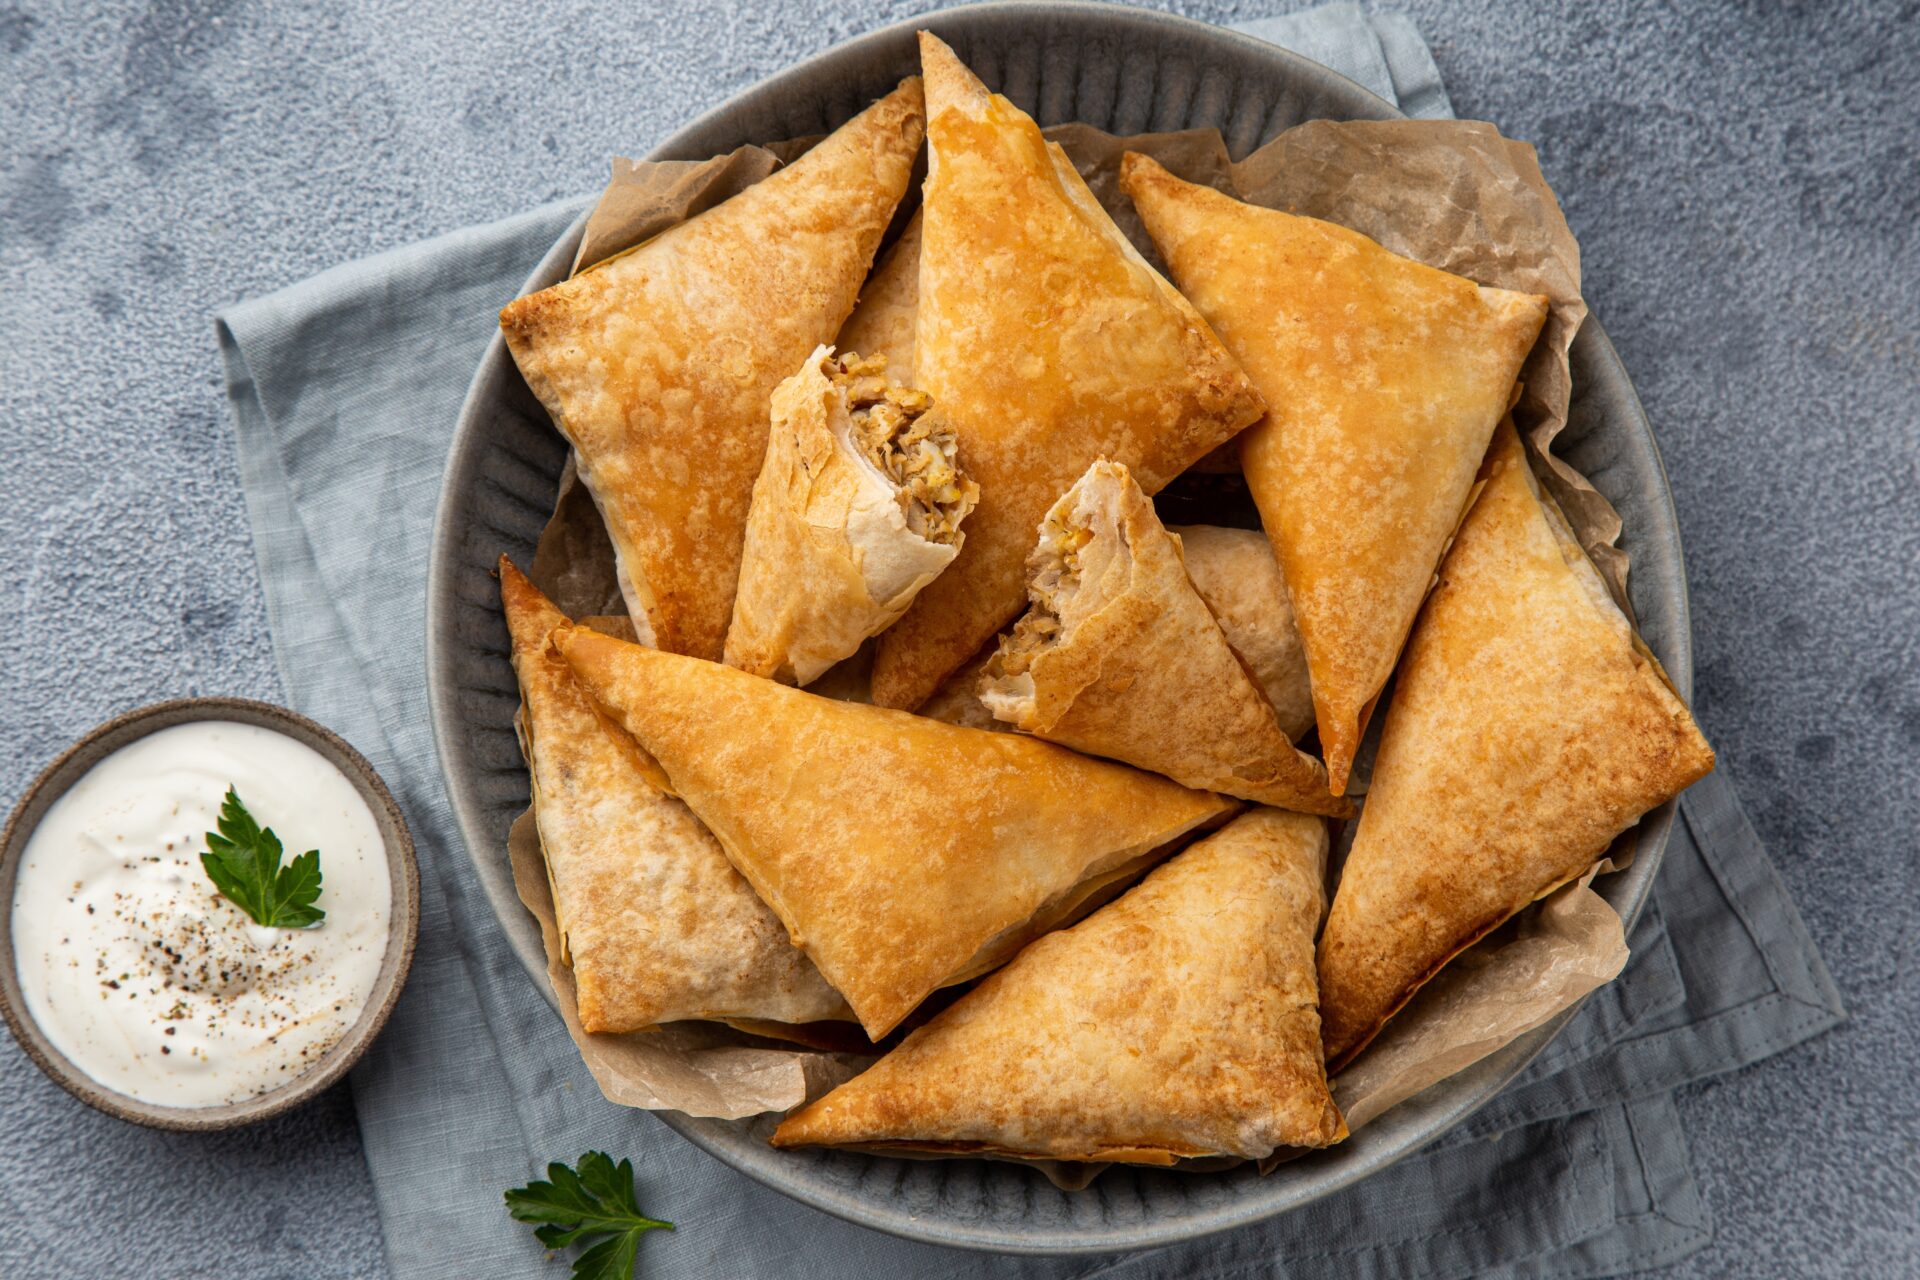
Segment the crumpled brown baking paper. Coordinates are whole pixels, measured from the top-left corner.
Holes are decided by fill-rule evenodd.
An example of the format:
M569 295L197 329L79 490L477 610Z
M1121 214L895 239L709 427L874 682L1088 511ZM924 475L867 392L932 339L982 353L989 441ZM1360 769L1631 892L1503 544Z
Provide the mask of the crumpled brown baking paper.
M1628 950L1620 917L1590 886L1591 874L1555 893L1491 939L1465 951L1430 981L1354 1063L1333 1080L1335 1096L1354 1131L1391 1107L1499 1049L1519 1035L1546 1023L1591 991L1616 977L1627 962Z
M1624 601L1625 557L1614 547L1619 517L1583 477L1544 451L1566 422L1571 386L1567 350L1587 310L1579 294L1579 251L1528 145L1507 140L1488 124L1449 121L1315 122L1293 128L1236 164L1213 130L1117 138L1078 124L1049 129L1123 230L1155 262L1153 246L1117 183L1119 158L1128 149L1150 154L1175 173L1258 203L1331 220L1364 232L1395 251L1490 285L1544 293L1553 301L1547 326L1524 371L1524 393L1516 411L1554 495L1617 595ZM1627 952L1619 915L1588 886L1592 875L1562 889L1453 962L1334 1084L1352 1129L1548 1020L1621 971ZM730 1117L790 1108L858 1070L860 1058L798 1049L708 1024L617 1036L586 1035L579 1028L570 971L560 958L550 892L530 814L514 824L509 847L521 896L541 924L553 987L570 1033L608 1099L626 1105ZM590 217L575 269L624 251L757 182L805 147L805 141L744 148L706 162L616 163L612 181ZM553 518L541 538L529 575L571 617L623 612L610 546L591 499L568 465ZM1060 1185L1083 1186L1095 1169L1066 1165L1042 1169Z

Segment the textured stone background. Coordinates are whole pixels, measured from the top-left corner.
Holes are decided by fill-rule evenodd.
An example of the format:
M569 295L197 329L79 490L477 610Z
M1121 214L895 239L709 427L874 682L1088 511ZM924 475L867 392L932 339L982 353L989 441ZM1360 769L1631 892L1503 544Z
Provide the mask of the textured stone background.
M1584 246L1589 295L1634 375L1663 445L1689 553L1696 630L1698 710L1834 970L1854 1020L1825 1039L1681 1097L1697 1173L1716 1216L1716 1243L1679 1270L1694 1275L1910 1275L1920 1272L1920 890L1920 410L1920 19L1913 4L1544 4L1536 0L1405 0L1431 41L1458 110L1535 142ZM296 281L331 264L598 186L611 152L635 153L733 90L844 37L924 8L916 2L523 5L502 0L156 0L145 8L0 0L0 565L0 799L9 803L43 762L94 722L147 700L205 692L278 697L209 320L217 305ZM142 1132L89 1111L47 1083L10 1043L0 1048L0 1264L9 1276L153 1275L380 1276L378 1231L345 1087L299 1112L240 1135L199 1137ZM1277 5L1199 0L1185 11L1217 21L1266 15Z

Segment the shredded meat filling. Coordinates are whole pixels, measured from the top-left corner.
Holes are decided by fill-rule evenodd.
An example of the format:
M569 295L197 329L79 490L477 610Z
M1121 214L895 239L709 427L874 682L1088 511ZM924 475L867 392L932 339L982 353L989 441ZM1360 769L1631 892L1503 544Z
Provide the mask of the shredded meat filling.
M1058 640L1062 631L1061 613L1064 600L1079 587L1080 551L1094 539L1091 529L1060 523L1050 515L1042 526L1041 544L1056 560L1036 574L1030 586L1031 605L992 660L1000 675L1024 674L1039 654Z
M990 661L990 669L993 675L1015 676L1024 674L1039 655L1057 639L1062 626L1057 615L1037 603L1016 621L1013 631Z
M884 377L885 357L863 357L851 352L834 358L830 371L835 381L845 387L851 423L850 439L858 450L893 485L909 530L928 541L948 545L956 539L959 523L977 500L977 486L960 472L956 459L956 439L944 416L933 411L932 399L924 392L892 383Z

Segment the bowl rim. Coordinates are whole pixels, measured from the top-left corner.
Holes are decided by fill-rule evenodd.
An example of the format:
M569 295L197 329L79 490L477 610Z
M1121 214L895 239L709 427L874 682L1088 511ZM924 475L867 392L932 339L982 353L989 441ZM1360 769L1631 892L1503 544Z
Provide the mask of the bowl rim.
M166 1131L207 1132L245 1126L279 1115L313 1098L341 1079L378 1037L405 986L418 938L420 899L418 867L410 829L383 779L354 747L325 726L277 704L231 696L197 696L143 705L96 725L42 768L14 805L0 833L0 987L0 1013L20 1047L43 1073L86 1105L121 1120ZM315 750L344 774L368 804L380 828L392 892L387 943L378 974L359 1018L313 1067L288 1082L250 1099L209 1107L171 1107L134 1098L94 1081L54 1045L32 1014L22 994L12 932L14 890L25 849L47 811L98 764L117 751L159 731L182 724L226 720L278 732Z
M1488 1103L1555 1039L1592 993L1574 1006L1394 1109L1409 1136L1388 1152L1370 1152L1292 1194L1185 1210L1175 1219L1138 1228L1073 1228L1039 1240L1003 1223L966 1221L897 1204L875 1205L871 1197L827 1184L807 1165L718 1127L733 1124L663 1110L650 1113L699 1149L765 1186L843 1220L918 1242L1012 1254L1071 1256L1165 1246L1264 1221L1369 1178L1437 1140ZM1087 22L1120 37L1150 38L1157 31L1224 45L1355 106L1348 118L1406 119L1400 109L1333 69L1265 40L1182 16L1089 0L990 0L900 20L846 40L771 73L678 128L645 156L649 161L705 158L703 138L791 93L791 81L875 54L925 28L953 41L1013 18ZM435 641L451 627L457 562L456 487L481 445L475 423L490 402L489 374L510 358L495 331L468 387L446 466L432 544L427 618L428 678L435 745L460 833L494 909L522 910L511 889L490 885L485 860L490 840L474 781L448 765L463 749L452 646ZM1661 658L1682 696L1691 694L1692 640L1684 558L1667 472L1644 408L1600 321L1590 310L1575 340L1618 396L1609 413L1646 453L1658 478L1649 529L1671 531L1672 579L1660 584L1672 651ZM1677 815L1676 800L1643 815L1622 839L1634 840L1634 862L1602 887L1629 932L1645 907ZM591 209L590 205L558 238L520 288L523 295L564 275ZM508 928L508 941L547 1002L553 1002L544 955L532 958ZM1384 1116L1368 1130L1388 1129Z

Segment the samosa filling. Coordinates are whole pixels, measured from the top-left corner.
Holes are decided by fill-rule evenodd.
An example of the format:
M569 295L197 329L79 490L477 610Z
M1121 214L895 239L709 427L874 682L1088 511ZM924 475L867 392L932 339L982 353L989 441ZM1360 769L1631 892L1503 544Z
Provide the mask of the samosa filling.
M1012 632L1000 648L994 662L998 675L1023 675L1040 653L1060 640L1063 631L1062 616L1066 601L1080 588L1080 552L1094 539L1092 529L1060 519L1051 511L1043 522L1035 557L1042 562L1029 583L1030 608L1016 623Z
M850 352L835 358L828 366L831 378L845 388L850 419L850 440L868 462L893 485L909 530L927 541L945 545L954 542L961 521L977 500L978 487L961 472L957 463L955 435L925 392L891 383L884 375L886 357L866 357Z

